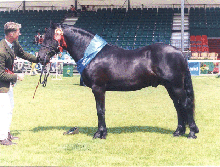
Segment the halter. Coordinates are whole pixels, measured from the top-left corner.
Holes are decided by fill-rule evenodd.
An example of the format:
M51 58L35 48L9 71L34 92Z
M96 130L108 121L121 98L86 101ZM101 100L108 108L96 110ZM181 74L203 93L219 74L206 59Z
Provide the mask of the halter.
M53 52L56 53L56 52L53 46L47 46L42 44L41 46L49 49L50 50L46 52L44 59L44 63L42 67L40 78L37 86L36 87L33 98L34 99L35 94L38 87L40 83L41 83L43 87L46 87L47 81L48 75L49 77L49 72L47 72L46 66L46 62L47 56ZM67 45L64 39L63 32L61 28L56 28L58 29L55 29L54 41L55 39L58 43L58 45L57 49L61 52L63 52L63 47L67 48ZM42 82L41 79L43 75L44 72L45 76L44 74L44 79Z
M47 52L45 58L44 56L44 61L43 70L41 71L40 82L43 86L44 87L46 86L47 82L47 77L49 76L49 72L47 75L47 70L45 69L46 65L46 61L47 55L48 55L53 52L56 53L55 49L53 48L55 47L42 45L43 47L48 48L49 48L50 51ZM55 32L54 39L58 42L58 46L57 49L61 52L63 52L63 47L67 48L67 45L64 39L63 32L61 28L57 28L56 30L55 28ZM44 80L45 81L41 82L41 79L43 72L45 73Z

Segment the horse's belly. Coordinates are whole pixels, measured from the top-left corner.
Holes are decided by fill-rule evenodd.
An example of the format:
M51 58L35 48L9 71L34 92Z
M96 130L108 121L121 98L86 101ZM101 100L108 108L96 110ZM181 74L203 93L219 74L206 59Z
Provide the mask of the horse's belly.
M127 87L123 86L117 86L111 85L107 87L106 90L107 91L134 91L142 89L144 87L135 86L131 86Z
M109 91L132 91L139 90L141 89L149 86L156 87L160 84L161 84L161 80L158 78L154 76L140 77L139 75L139 77L127 79L116 80L112 80L112 81L107 83L106 86L106 90Z
M132 91L139 90L145 87L150 86L146 83L137 81L130 81L126 80L128 81L117 81L109 83L106 86L106 90L109 91Z

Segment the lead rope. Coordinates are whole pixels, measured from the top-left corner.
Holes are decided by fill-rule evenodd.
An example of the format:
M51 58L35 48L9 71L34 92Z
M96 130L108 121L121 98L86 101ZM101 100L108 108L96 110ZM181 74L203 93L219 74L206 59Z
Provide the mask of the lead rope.
M38 83L35 89L34 96L33 94L33 99L34 99L36 92L40 82L40 78L38 82Z
M37 89L41 81L42 73L43 75L44 65L42 69L41 68L41 73L37 86L36 86L33 98L34 99Z

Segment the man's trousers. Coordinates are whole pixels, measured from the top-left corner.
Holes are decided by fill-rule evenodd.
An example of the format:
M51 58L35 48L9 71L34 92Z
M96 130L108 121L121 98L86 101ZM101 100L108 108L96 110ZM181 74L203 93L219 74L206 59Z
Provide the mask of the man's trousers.
M13 92L13 88L11 86L10 89L7 93L0 93L0 140L3 140L8 138L8 132L10 132L10 127L12 119L12 114L14 106Z

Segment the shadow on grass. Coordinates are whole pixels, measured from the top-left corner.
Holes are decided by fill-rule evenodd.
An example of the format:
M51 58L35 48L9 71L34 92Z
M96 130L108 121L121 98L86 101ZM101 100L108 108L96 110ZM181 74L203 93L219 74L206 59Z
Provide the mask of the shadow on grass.
M146 126L126 126L124 127L113 127L107 128L108 132L109 133L116 134L127 133L144 132L156 133L165 134L172 134L174 131L171 130L158 127ZM57 130L61 130L66 131L71 130L69 129L73 127L61 126L48 126L44 127L41 126L34 128L30 131L32 131L35 133L40 131ZM78 127L80 133L86 134L89 136L93 136L96 131L97 131L97 127Z

